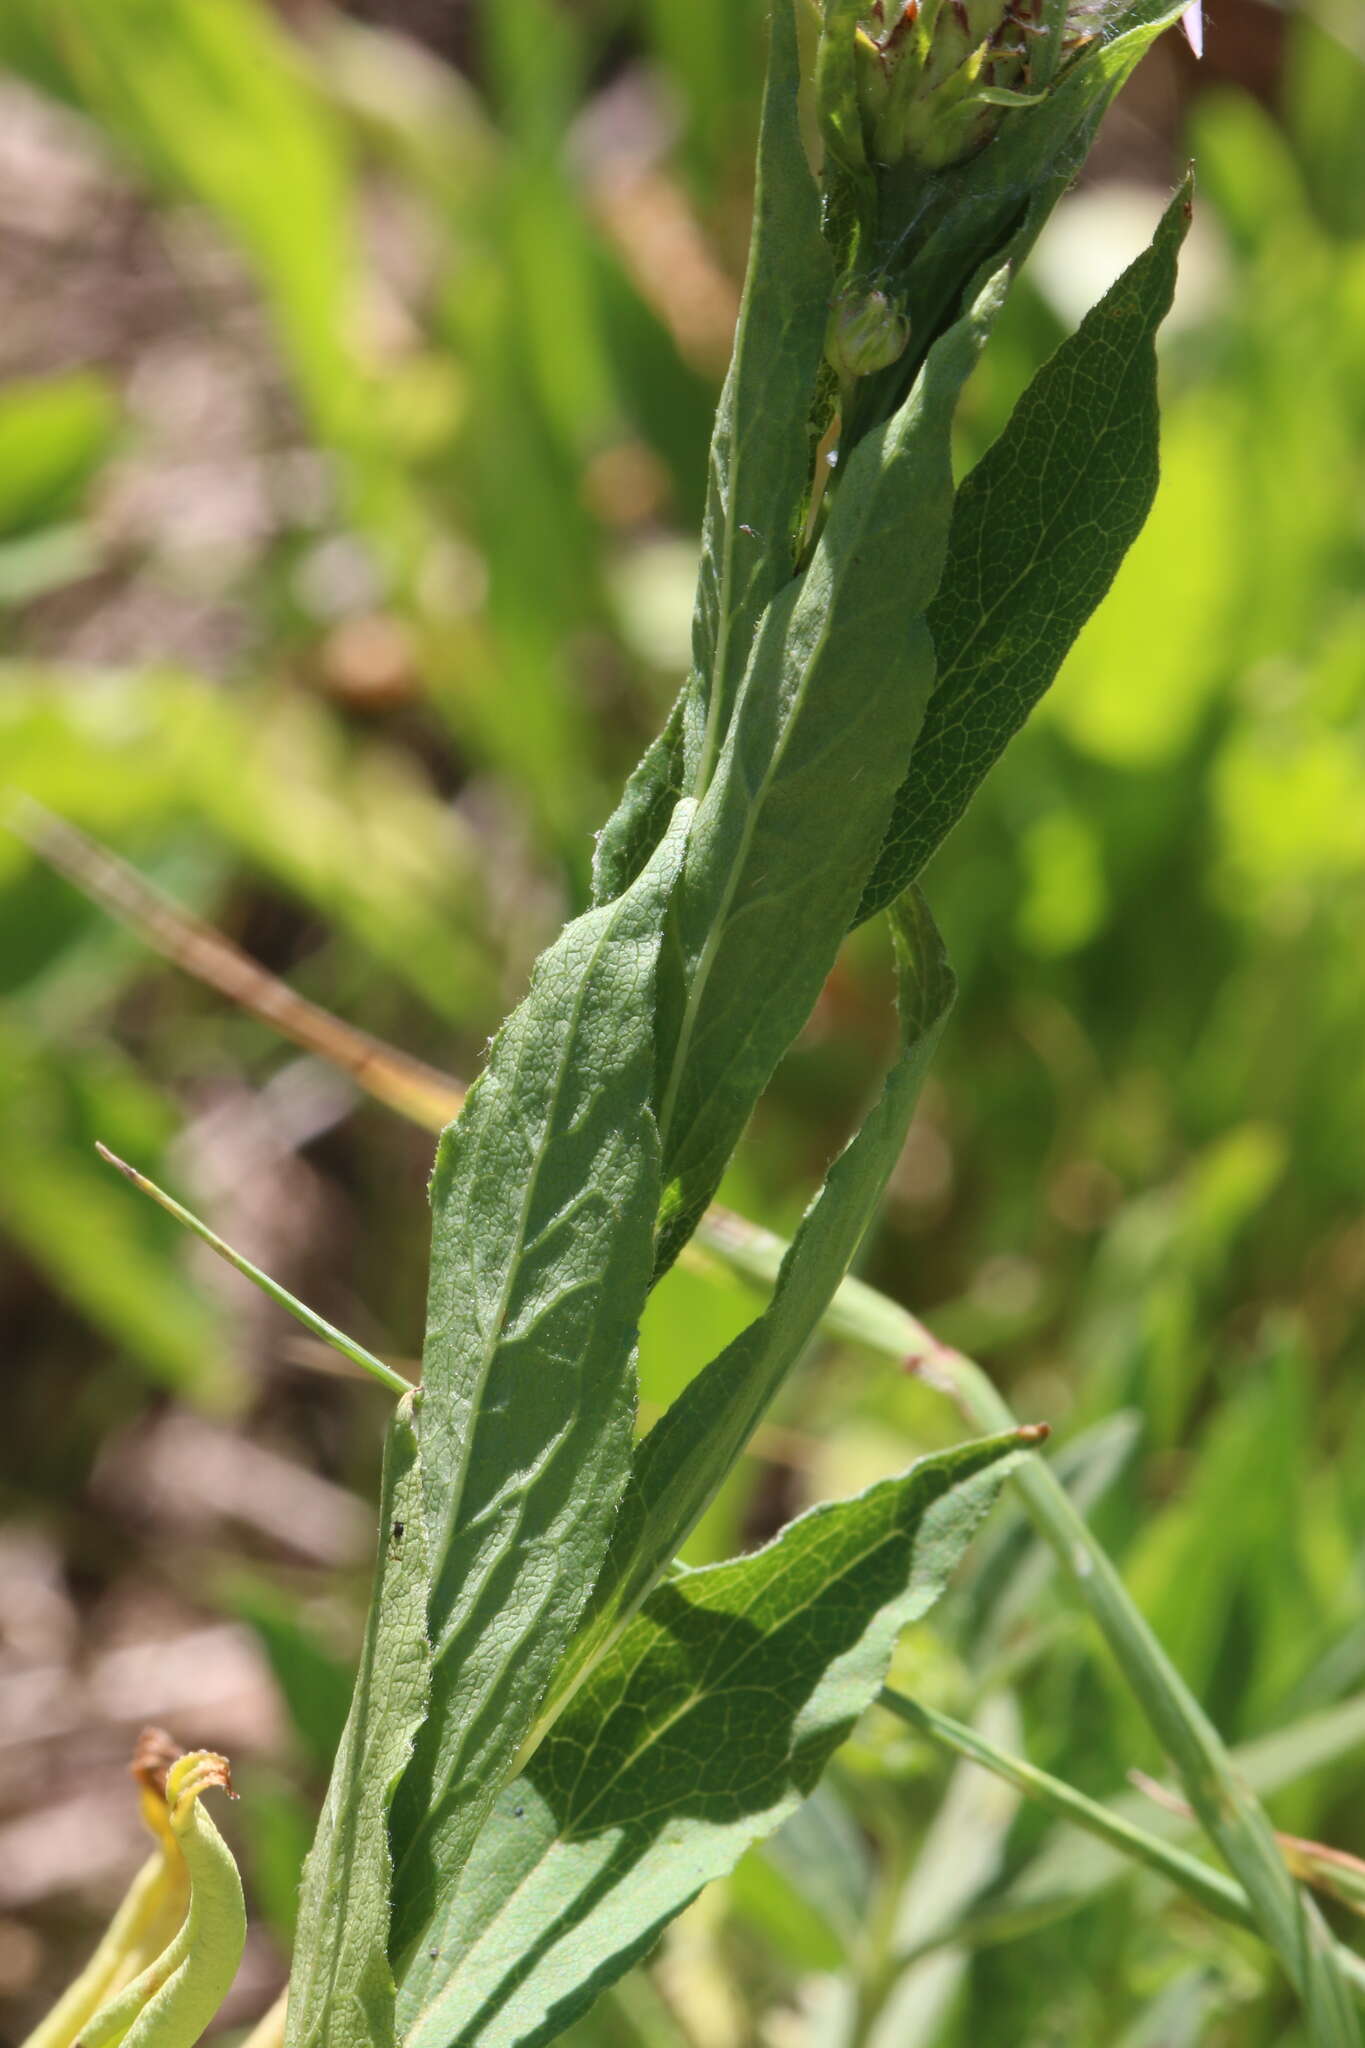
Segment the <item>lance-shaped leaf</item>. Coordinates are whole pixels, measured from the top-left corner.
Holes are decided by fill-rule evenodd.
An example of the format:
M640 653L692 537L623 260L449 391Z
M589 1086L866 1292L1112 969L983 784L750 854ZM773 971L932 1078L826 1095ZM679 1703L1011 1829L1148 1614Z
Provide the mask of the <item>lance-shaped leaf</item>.
M950 439L955 405L997 310L1006 279L1001 275L932 351L903 408L855 449L808 570L777 597L765 617L715 777L700 805L674 907L667 960L671 994L664 1019L660 1118L666 1181L660 1252L665 1262L687 1238L712 1196L757 1097L812 1009L870 873L933 681L933 648L923 617L941 574L953 496Z
M391 1869L387 1827L390 1804L425 1709L431 1669L426 1630L428 1580L421 1480L411 1394L403 1398L389 1427L381 1501L378 1560L357 1681L313 1848L305 1866L287 2016L286 2048L391 2048L394 2034L394 1985L387 1958Z
M815 1508L755 1556L680 1576L657 1588L610 1656L592 1674L518 1780L502 1793L439 1935L415 1957L400 1988L400 2031L407 2048L523 2048L549 2038L639 1955L689 1899L793 1811L876 1693L900 1629L930 1608L995 1493L1021 1436L1016 1433L956 1447L850 1500Z
M693 674L664 731L643 758L599 841L594 874L597 901L608 900L631 880L661 836L678 794L703 792L713 770L760 620L771 600L794 573L797 529L814 461L806 429L820 364L832 281L831 261L820 231L819 195L806 160L798 119L800 68L792 0L779 0L773 12L769 67L760 137L750 256L734 347L713 433L693 638Z
M1170 206L1150 247L1129 267L1033 380L1004 431L957 493L943 580L928 616L938 658L937 681L882 851L858 914L865 917L895 898L959 819L980 781L1050 684L1080 629L1104 595L1149 511L1159 479L1155 336L1173 298L1178 253L1189 222L1188 181Z
M709 782L762 615L795 571L798 531L815 455L805 431L821 363L833 268L821 231L819 195L805 156L798 115L800 69L793 0L779 0L773 12L770 58L759 151L751 248L736 340L713 435L693 643L693 681L685 741L685 785L699 796Z
M955 984L928 907L915 892L890 915L899 968L900 1050L876 1104L832 1168L783 1260L767 1309L688 1385L637 1448L631 1477L585 1626L556 1678L549 1714L615 1637L673 1558L738 1457L786 1376L797 1363L859 1248L901 1152L923 1078L953 999Z
M430 1713L394 1805L394 1954L416 1939L459 1873L481 1820L521 1743L597 1576L631 1460L635 1394L633 1345L650 1275L660 1155L653 1116L655 968L663 919L691 806L682 805L675 828L625 896L576 920L539 962L527 997L498 1036L463 1113L441 1140L432 1187L433 1245L420 1429L432 1585L430 1623L434 1662Z

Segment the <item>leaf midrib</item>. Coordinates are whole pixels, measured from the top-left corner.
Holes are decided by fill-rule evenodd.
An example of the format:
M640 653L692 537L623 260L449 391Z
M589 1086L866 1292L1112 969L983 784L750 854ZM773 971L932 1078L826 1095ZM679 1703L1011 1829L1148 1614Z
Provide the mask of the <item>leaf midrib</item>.
M997 589L996 595L978 610L977 624L959 647L950 666L941 672L935 694L941 698L945 693L945 685L969 665L969 657L975 644L988 630L1003 610L1007 610L1020 589L1032 575L1046 551L1040 540L1008 584ZM1086 479L1082 469L1067 489L1053 503L1054 508L1047 516L1045 531L1051 531L1070 506ZM1097 439L1111 432L1119 401L1118 389L1113 386L1107 406L1100 408L1103 425ZM1135 361L1140 351L1135 349L1119 357L1126 369ZM1150 339L1153 330L1146 330L1144 340Z
M925 1512L954 1488L953 1480L937 1495L921 1504L910 1529L901 1524L882 1529L846 1558L834 1579L822 1581L815 1591L783 1615L777 1626L784 1629L795 1623L810 1606L891 1543L907 1540L912 1547ZM723 1689L746 1658L756 1652L760 1644L746 1644L722 1674L713 1674L700 1692L694 1690L690 1698L673 1710L664 1722L651 1727L646 1737L594 1794L583 1814L587 1814L641 1757L704 1698ZM460 1958L460 1967L467 1966L485 1945L556 1848L566 1839L558 1827L542 1850ZM418 2008L413 2025L439 2010L459 1981L454 1971L432 1998ZM771 1589L771 1580L756 1586L745 1605L733 1609L726 1619L740 1623ZM911 1590L908 1572L905 1587L871 1614L862 1635L848 1649L856 1649L880 1616ZM622 1831L649 1819L656 1809L645 1809L618 1825ZM590 1765L593 1752L589 1748L583 1755L579 1774ZM648 1656L650 1646L643 1645L637 1664ZM766 1643L773 1630L763 1630L760 1642ZM911 1513L911 1504L907 1501L903 1512Z

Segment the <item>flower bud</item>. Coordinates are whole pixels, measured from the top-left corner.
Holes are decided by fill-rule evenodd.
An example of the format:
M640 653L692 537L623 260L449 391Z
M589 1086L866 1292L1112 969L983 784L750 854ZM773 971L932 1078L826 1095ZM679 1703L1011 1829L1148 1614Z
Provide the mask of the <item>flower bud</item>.
M843 381L868 376L893 364L904 351L910 336L910 322L893 299L882 290L849 291L837 299L831 311L825 345L826 358Z
M940 170L965 159L992 137L1007 106L1030 102L1035 51L1061 28L1049 28L1043 21L1044 0L871 0L856 35L855 57L862 122L869 158L884 166L910 158L929 170Z

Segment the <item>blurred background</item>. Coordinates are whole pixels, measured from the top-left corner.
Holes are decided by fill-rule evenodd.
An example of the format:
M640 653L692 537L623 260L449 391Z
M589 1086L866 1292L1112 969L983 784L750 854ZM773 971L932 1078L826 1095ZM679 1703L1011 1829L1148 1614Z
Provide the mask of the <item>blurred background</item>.
M583 902L593 835L683 673L708 431L742 279L764 29L760 0L288 0L12 0L0 24L0 782L48 804L321 1006L463 1078L544 943ZM1165 352L1164 482L1149 526L1053 691L927 877L963 989L864 1274L990 1366L1023 1413L1049 1417L1127 1581L1230 1740L1278 1744L1277 1824L1365 1850L1365 947L1365 22L1348 0L1291 15L1250 0L1212 0L1204 65L1167 36L1115 107L1080 186L1062 205L967 396L961 461L985 447L1035 367L1141 245L1190 155L1200 200ZM411 1360L421 1343L430 1139L161 958L0 830L0 1300L5 1376L0 1547L0 2035L18 2040L85 1955L142 1852L125 1757L143 1721L232 1753L242 1796L229 1821L254 1905L252 1941L223 2028L247 2027L284 1979L298 1871L345 1706L366 1586L384 1394L353 1379L95 1158L97 1137L164 1182L283 1283L386 1357ZM871 2040L846 2003L896 1980L897 2045L1294 2040L1257 1946L1131 1881L1018 1938L903 1966L946 1898L988 1898L1035 1857L1043 1827L882 1721L867 1725L800 1826L703 1899L575 2040L711 2048ZM1103 1797L1160 1758L1074 1610L1009 1519L943 1623L906 1649L907 1682L959 1714L989 1706L1016 1746ZM817 1350L689 1552L715 1557L955 1436L954 1415L885 1360L834 1343ZM745 1141L725 1199L788 1230L868 1098L892 1034L884 938L858 933ZM643 1333L646 1419L754 1312L755 1297L699 1257L660 1288Z

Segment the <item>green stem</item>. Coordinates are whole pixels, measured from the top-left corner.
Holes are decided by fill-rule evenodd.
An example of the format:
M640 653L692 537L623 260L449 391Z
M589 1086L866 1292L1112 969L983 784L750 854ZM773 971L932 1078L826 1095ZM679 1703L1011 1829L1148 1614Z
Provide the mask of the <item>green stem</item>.
M1175 1886L1216 1915L1255 1933L1260 1930L1244 1889L1197 1858L1129 1822L1113 1810L1089 1798L1064 1781L999 1748L978 1731L886 1686L879 1693L879 1704L945 1750L987 1770L1068 1823L1080 1827ZM983 1933L1025 1931L1030 1916L1005 1913L997 1917L986 1913L943 1938L975 1943ZM1365 1961L1340 1943L1335 1945L1335 1960L1357 1997L1365 2001ZM1044 1917L1055 1917L1045 1907Z
M1061 1780L998 1747L978 1731L886 1686L879 1693L879 1705L944 1749L987 1770L1066 1821L1079 1826L1181 1888L1213 1912L1254 1931L1256 1925L1243 1889L1198 1859L1139 1828Z
M1222 1740L1129 1596L1116 1569L1051 1471L1035 1457L1026 1457L1011 1477L1023 1504L1099 1627L1157 1738L1179 1773L1187 1797L1206 1832L1244 1888L1260 1934L1274 1950L1305 2006L1314 2043L1357 2043L1360 2037L1337 1953L1314 1901L1304 1895L1285 1863L1264 1810L1233 1768ZM1017 1426L1016 1418L982 1368L937 1340L912 1315L860 1283L846 1281L831 1305L824 1324L896 1360L949 1397L972 1427L988 1435ZM704 1229L707 1247L744 1276L770 1286L783 1251L780 1241L735 1217L712 1216Z

